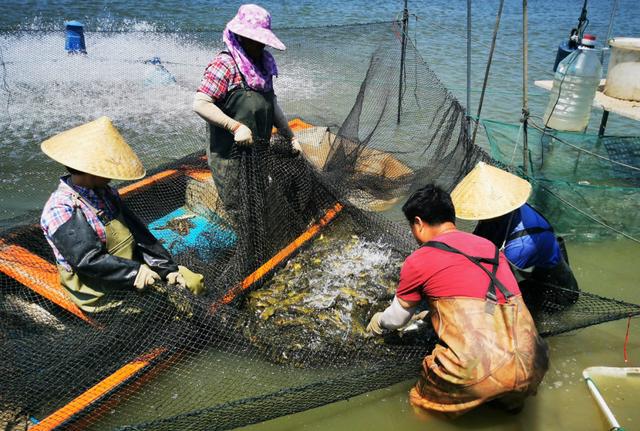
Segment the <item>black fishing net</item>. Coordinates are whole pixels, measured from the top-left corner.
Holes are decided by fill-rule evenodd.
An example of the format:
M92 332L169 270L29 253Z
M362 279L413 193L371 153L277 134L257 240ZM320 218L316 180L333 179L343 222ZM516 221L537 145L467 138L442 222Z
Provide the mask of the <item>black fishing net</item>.
M97 48L120 38L132 43L143 35L87 34L89 56L60 59L69 65L68 74L16 77L21 52L5 54L5 80L13 101L2 119L3 140L19 142L27 138L37 164L52 167L34 148L45 137L103 114L110 115L149 169L146 180L118 185L123 199L173 254L177 262L205 275L207 293L198 297L176 287L159 285L145 293L122 292L122 309L88 316L73 308L58 285L53 256L39 228L35 208L25 208L0 234L0 411L6 427L45 429L229 429L324 405L415 376L422 358L436 341L428 324L380 339L363 336L369 316L388 305L403 260L416 246L398 209L410 192L431 181L450 189L480 160L491 161L479 147L470 145L466 132L464 109L439 81L410 42L407 48L403 72L397 22L354 26L282 30L278 34L289 46L278 58L283 80L275 89L290 119L302 146L300 155L280 138L236 150L228 181L236 185L236 200L224 203L218 196L203 148L208 141L203 121L190 111L190 100L208 58L220 48L218 33L145 35L149 40L126 60L102 57ZM638 306L582 292L577 303L561 310L548 303L535 315L542 334L550 335L638 313ZM150 42L160 49L176 81L165 86L147 86L148 73L163 73L143 62ZM44 197L54 188L55 174L25 171L23 181L33 180L33 194ZM24 38L35 38L45 45L61 37L55 34L5 34L4 53ZM74 107L40 92L44 83L57 82L58 96L71 97ZM65 108L55 123L38 102L42 98L56 109ZM85 91L91 91L104 106L89 106ZM179 52L191 55L192 63L170 59ZM398 123L398 94L402 77L402 104ZM30 116L15 116L25 107L33 107ZM109 105L117 87L120 100ZM18 175L14 167L6 176Z
M640 224L638 217L637 203L640 198L640 136L599 136L595 134L564 132L547 129L532 124L528 131L529 166L528 175L535 190L530 201L546 216L554 220L554 227L560 232L576 237L607 237L622 235L638 240ZM490 146L491 157L507 166L522 166L522 129L518 125L489 120L483 120Z

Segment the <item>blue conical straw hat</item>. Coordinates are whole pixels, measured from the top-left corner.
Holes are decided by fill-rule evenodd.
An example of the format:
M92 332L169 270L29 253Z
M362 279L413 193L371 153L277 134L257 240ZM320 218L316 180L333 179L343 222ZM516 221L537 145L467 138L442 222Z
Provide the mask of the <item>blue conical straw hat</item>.
M529 182L508 172L489 165L483 162L479 162L474 169L461 180L451 193L451 197L455 208L456 217L466 220L486 220L506 214L523 205L527 200L531 193L532 188Z
M66 166L82 172L105 178L120 180L136 180L145 176L145 170L140 160L133 150L127 143L108 117L104 117L98 119L58 134L42 142L41 148L44 153L54 160Z

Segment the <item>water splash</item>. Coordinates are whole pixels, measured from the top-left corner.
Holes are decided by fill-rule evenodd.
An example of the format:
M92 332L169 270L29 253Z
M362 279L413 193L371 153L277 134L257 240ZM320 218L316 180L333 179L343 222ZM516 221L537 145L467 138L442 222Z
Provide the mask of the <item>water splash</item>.
M142 21L123 21L119 25L138 32L85 32L88 55L67 55L64 49L64 31L10 32L0 33L0 96L0 150L3 156L0 162L0 193L3 197L0 219L6 219L30 209L38 209L55 186L57 177L62 173L62 168L39 151L39 143L54 134L105 115L111 117L148 169L202 149L207 141L205 123L192 110L193 95L200 83L205 67L214 55L222 49L219 32L191 34L172 32L155 32L155 25ZM293 60L283 59L283 75L275 80L282 104L304 100L314 91L320 91L321 86ZM147 61L157 56L175 81L169 85L145 85L145 81L158 69ZM42 23L35 19L28 26L41 29ZM112 29L112 23L106 18L101 28ZM26 205L25 198L28 194L31 198Z

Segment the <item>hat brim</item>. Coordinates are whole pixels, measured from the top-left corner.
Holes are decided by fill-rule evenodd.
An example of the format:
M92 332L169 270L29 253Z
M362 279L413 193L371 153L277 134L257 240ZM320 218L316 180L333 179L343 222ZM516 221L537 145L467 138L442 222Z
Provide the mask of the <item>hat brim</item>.
M227 28L232 32L236 34L264 44L278 50L285 51L286 47L271 30L262 28L248 28L239 21L234 18L227 24Z
M501 169L479 162L477 166L455 187L451 194L457 218L465 220L486 220L502 216L520 207L526 203L532 191L531 185L528 181Z
M62 132L48 139L41 143L41 149L50 158L63 165L88 174L115 180L135 180L143 178L146 172L139 158L107 117L102 117L93 121Z

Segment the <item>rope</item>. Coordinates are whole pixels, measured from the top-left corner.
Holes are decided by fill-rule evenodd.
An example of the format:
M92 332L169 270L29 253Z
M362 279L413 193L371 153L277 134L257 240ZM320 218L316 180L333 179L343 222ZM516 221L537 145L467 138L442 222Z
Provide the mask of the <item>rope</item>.
M12 101L12 95L7 79L7 62L4 61L4 55L2 50L2 46L0 46L0 68L2 71L2 80L0 85L0 89L7 94L5 111L7 115L8 120L5 129L6 130L9 128L12 122L11 114L9 109Z
M538 183L542 189L559 200L559 201L575 210L589 219L614 232L630 240L640 244L640 239L634 237L620 230L615 228L587 213L575 205L559 196L554 192L547 187L541 184L535 178L529 177L527 178Z
M115 63L138 64L149 64L148 60L115 59L100 57L91 56L88 58L92 61L107 63ZM54 63L68 60L65 58L52 58L52 59L28 61L14 61L0 62L4 70L6 65L27 64L41 64L44 62ZM160 64L165 65L167 64L172 65L177 65L194 67L203 68L202 64L181 63L181 62L168 61L162 60ZM4 86L0 85L0 89Z
M579 152L583 152L592 156L600 159L623 167L629 169L636 171L640 171L640 167L638 167L614 160L604 156L583 148L579 147L556 136L548 133L548 129L544 129L534 123L530 123L534 128L539 131L544 135L548 135L559 142L568 146L569 146Z
M629 339L630 331L631 316L628 317L626 332L623 349L624 362L627 363L628 361L627 347Z
M509 164L512 168L513 170L513 165L515 158L517 149L519 145L522 134L523 136L523 131L524 123L521 123L517 136L517 138L512 155Z
M441 25L434 21L429 23L429 27L435 27L447 32L454 34L461 38L466 39L465 32L457 31L451 27L448 27ZM495 53L499 54L508 59L520 62L521 60L520 58L497 49ZM546 75L550 71L540 66L536 66L535 64L528 67L535 69L541 73ZM475 44L482 46L490 50L490 44L482 42L476 38L472 39Z

